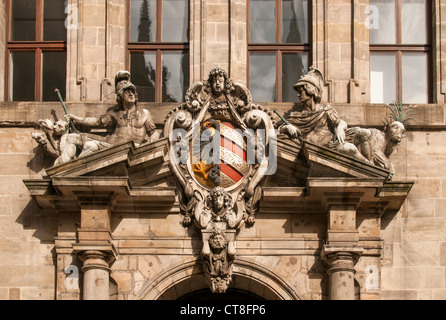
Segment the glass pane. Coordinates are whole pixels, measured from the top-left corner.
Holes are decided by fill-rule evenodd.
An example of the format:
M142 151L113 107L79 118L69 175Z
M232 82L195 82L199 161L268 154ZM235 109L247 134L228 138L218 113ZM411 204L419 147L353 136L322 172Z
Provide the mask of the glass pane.
M402 26L402 44L423 44L427 43L427 36L426 7L426 0L402 0L402 12L401 16Z
M298 102L297 94L293 87L300 77L308 71L308 53L282 53L282 101L293 102Z
M11 41L36 41L36 1L24 0L15 0L11 2Z
M402 87L403 103L428 103L427 66L428 58L426 53L403 53L402 58Z
M12 101L35 101L35 52L33 51L31 52L11 52L11 62L10 95Z
M371 90L371 103L390 103L396 100L396 55L393 53L371 53L370 58L370 68L371 72L370 76Z
M276 43L276 0L250 0L250 43Z
M59 101L57 94L54 91L55 87L59 89L61 94L64 99L66 98L66 52L42 52L42 101Z
M183 102L186 91L188 87L188 80L189 76L188 74L189 56L187 53L175 52L163 52L162 61L162 102Z
M188 19L189 21L188 12L189 6L187 0L164 0L162 3L162 42L188 42Z
M65 27L65 18L66 18L64 1L58 0L44 0L44 10L43 33L43 40L47 41L54 40L66 40L67 36L67 30Z
M370 12L368 17L370 32L370 44L396 44L396 19L395 0L370 0Z
M130 64L131 82L136 86L138 95L138 100L146 102L154 102L155 100L156 67L156 52L132 52L130 55Z
M276 100L276 57L275 53L250 53L249 79L250 83L250 89L254 102L271 102Z
M308 0L282 0L282 43L308 43Z
M156 0L131 0L131 4L130 39L131 42L156 42Z

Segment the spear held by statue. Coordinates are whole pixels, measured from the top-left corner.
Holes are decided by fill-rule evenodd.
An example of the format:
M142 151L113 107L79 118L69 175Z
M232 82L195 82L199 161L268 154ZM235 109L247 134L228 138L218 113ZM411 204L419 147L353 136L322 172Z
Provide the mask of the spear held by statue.
M62 97L58 88L54 88L56 89L54 90L57 94L63 108L66 115L68 115L69 114L66 107ZM73 123L71 122L70 121L70 125L72 132L76 133L78 132Z

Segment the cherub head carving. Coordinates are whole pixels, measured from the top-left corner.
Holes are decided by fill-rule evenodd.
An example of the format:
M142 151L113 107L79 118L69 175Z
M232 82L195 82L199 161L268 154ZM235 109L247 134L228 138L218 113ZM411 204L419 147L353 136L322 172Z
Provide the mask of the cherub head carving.
M227 209L230 209L232 201L232 197L221 187L216 187L211 190L211 191L207 197L207 205L210 210L214 213L211 214L221 217L225 214Z
M228 75L224 69L220 67L215 67L213 68L212 68L209 74L208 81L208 85L210 88L213 94L217 96L221 95L223 93L229 93L232 89L232 83L228 76Z

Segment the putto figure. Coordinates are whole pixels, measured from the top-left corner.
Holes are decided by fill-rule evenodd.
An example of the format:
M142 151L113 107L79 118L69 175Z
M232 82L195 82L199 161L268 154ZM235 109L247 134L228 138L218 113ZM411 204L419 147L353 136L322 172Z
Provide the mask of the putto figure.
M40 130L32 133L32 137L39 145L40 151L44 153L45 155L55 159L59 158L64 147L66 142L67 132L68 126L67 122L63 120L59 120L55 123L48 119L39 119L38 122L39 128ZM56 166L58 164L56 160L55 162Z
M206 199L207 200L200 203L202 204L196 207L195 214L195 219L200 228L207 228L211 226L216 222L226 222L230 228L237 228L241 222L244 216L243 211L239 210L235 211L233 200L230 194L223 188L219 187L216 187L211 190Z
M68 134L65 147L61 155L60 163L72 160L78 156L83 156L108 147L121 143L132 141L138 146L158 139L159 134L155 131L156 127L148 110L139 108L137 104L137 95L136 88L130 81L130 73L127 71L119 71L115 77L115 89L117 105L106 113L98 117L88 117L84 118L71 114L65 116L67 123L71 121L77 126L88 129L93 128L105 128L109 127L113 128L113 133L109 136L105 137L93 136L87 133L72 133Z

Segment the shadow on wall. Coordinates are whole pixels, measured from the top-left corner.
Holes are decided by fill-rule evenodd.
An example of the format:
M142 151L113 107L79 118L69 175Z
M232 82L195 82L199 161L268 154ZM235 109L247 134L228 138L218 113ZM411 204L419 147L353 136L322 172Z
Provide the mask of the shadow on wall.
M57 234L58 225L57 224L57 217L52 215L46 215L34 199L30 199L25 207L17 218L15 222L21 224L25 230L35 230L32 236L40 240L41 244L54 244L54 238Z

